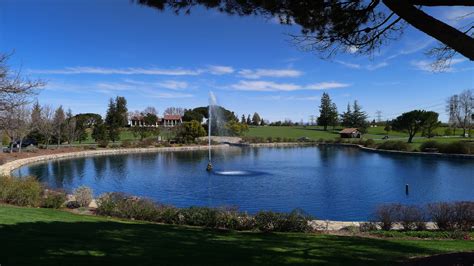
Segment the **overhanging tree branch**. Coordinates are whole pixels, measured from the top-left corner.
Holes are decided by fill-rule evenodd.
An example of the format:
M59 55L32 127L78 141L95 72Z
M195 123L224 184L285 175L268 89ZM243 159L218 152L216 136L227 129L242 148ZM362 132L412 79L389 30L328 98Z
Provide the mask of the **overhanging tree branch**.
M416 28L447 45L471 60L474 60L474 38L443 22L436 19L420 10L413 5L411 0L383 0L383 3L400 17ZM455 0L450 1L456 2Z

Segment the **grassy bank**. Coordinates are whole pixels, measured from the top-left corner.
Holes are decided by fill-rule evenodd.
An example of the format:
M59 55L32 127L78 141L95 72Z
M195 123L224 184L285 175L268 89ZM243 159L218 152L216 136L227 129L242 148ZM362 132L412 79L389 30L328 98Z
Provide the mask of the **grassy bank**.
M91 216L81 216L58 210L21 208L8 206L0 206L0 236L1 242L0 262L3 265L39 264L58 265L101 265L105 264L126 265L199 264L203 265L296 264L384 265L405 261L410 257L450 252L474 251L474 242L459 240L413 240L381 239L315 234L283 233L266 234L249 232L242 233L209 230L198 228L152 224L117 220Z

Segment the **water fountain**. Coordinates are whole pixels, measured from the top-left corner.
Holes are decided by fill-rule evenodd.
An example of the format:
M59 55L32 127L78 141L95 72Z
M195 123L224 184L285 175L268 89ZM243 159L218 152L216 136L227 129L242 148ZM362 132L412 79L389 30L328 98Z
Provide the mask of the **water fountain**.
M214 94L210 91L209 93L209 97L208 116L208 157L208 164L206 168L207 171L212 171L213 167L212 165L211 148L211 122L213 110L213 106L217 105L216 104L216 99Z

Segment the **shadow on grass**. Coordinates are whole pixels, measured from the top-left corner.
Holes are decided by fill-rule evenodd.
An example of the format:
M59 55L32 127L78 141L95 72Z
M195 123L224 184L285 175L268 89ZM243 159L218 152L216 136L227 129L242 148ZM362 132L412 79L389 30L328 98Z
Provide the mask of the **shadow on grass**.
M301 264L380 265L392 264L405 259L410 255L439 253L439 250L419 246L409 242L400 243L386 240L324 235L243 233L233 232L224 232L194 228L149 224L131 224L112 222L38 222L34 223L21 223L13 225L0 225L0 265L47 264L52 265L101 265L105 264L124 265L164 265L175 264L210 265L289 264Z

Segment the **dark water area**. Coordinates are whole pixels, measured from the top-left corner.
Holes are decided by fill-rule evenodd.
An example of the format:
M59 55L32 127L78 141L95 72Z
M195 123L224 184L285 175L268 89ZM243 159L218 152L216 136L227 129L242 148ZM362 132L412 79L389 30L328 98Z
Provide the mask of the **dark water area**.
M51 187L64 189L70 191L79 186L84 185L92 188L96 196L106 192L118 191L150 198L156 201L181 207L196 206L233 206L253 214L259 210L290 211L295 208L300 208L319 219L344 220L367 220L378 204L389 203L416 204L421 205L432 202L445 201L474 200L474 164L473 160L385 154L367 152L351 147L322 146L318 147L264 148L232 148L213 151L214 173L205 171L208 160L206 151L159 152L155 153L103 156L53 161L45 163L25 166L13 172L18 176L34 175ZM409 195L405 193L405 184L409 184Z

